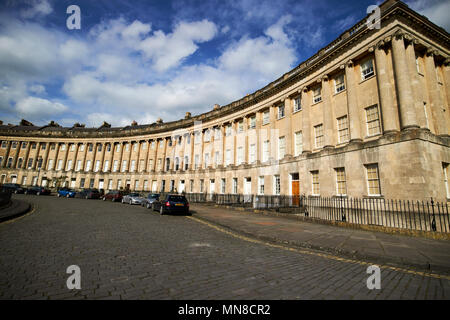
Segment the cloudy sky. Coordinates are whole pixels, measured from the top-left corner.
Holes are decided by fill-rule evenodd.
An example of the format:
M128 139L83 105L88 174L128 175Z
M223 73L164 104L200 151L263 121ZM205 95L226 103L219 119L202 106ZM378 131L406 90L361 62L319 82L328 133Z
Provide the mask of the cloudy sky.
M21 0L1 0L0 5L0 120L16 124L23 118L41 126L53 120L64 126L71 126L76 122L84 123L88 126L99 126L104 120L115 126L129 125L135 119L139 124L153 122L160 116L165 122L182 118L187 110L194 115L211 110L215 103L225 105L259 89L307 59L365 16L367 7L382 1L366 0L357 1L349 0L176 0L171 1L115 0ZM410 0L405 3L448 31L450 30L450 0ZM67 9L71 5L78 5L81 10L81 30L69 30L66 25Z

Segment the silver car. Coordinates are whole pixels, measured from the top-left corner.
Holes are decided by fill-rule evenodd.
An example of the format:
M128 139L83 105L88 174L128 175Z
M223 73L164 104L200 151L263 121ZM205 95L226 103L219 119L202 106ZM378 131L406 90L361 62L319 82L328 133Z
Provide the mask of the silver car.
M149 193L147 197L148 198L144 198L141 204L142 206L147 208L148 209L152 208L152 206L153 202L158 201L160 195L155 193Z
M142 201L145 199L138 193L129 193L131 194L124 195L122 199L122 203L127 203L131 205L134 204L142 204Z

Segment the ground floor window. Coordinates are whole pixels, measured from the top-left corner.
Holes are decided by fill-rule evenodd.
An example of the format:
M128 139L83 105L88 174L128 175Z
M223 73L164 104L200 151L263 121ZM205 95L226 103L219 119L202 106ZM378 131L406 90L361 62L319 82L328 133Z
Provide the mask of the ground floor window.
M376 196L381 195L380 185L378 168L378 164L368 164L370 165L366 165L366 173L367 177L368 193L369 195Z
M274 178L274 194L276 195L280 195L281 191L281 182L280 177L279 175L275 175Z
M336 189L337 195L344 195L347 193L346 188L346 183L345 168L337 168L335 169L336 175Z
M311 171L312 185L312 194L315 195L320 195L320 191L319 176L319 171L317 170L315 171Z
M448 178L449 164L447 163L443 163L443 169L444 183L446 190L446 194L447 198L450 198L450 191L448 182Z

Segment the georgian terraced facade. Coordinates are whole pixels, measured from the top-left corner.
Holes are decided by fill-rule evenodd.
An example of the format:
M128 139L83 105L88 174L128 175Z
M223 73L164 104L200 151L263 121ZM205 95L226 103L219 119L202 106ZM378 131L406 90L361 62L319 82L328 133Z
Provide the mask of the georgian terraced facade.
M25 185L63 184L73 188L93 187L105 190L127 188L143 191L184 191L188 193L228 193L323 196L378 197L402 199L425 199L431 197L442 202L450 198L448 179L450 156L449 148L450 112L448 105L450 97L449 34L399 1L389 0L381 5L381 28L370 29L365 18L315 55L267 86L226 106L215 105L212 111L193 117L187 112L185 119L167 123L160 121L152 124L113 128L106 123L99 128L87 128L77 124L70 128L51 123L47 126L37 127L24 120L18 125L0 125L1 182L14 182Z

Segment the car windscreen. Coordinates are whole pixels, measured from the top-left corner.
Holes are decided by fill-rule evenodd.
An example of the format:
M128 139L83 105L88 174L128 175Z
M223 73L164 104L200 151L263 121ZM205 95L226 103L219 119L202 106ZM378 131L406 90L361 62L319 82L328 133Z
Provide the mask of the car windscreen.
M169 201L178 202L186 202L186 198L184 196L180 196L170 195L172 196L168 196L167 200Z
M137 197L141 196L137 193L132 193L128 195L131 197Z

